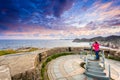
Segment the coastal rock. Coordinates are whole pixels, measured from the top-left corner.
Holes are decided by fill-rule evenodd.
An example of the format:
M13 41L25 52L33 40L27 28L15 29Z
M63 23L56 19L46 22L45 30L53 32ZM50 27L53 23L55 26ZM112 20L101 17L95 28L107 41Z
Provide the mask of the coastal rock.
M77 38L72 41L73 42L80 42L80 39Z

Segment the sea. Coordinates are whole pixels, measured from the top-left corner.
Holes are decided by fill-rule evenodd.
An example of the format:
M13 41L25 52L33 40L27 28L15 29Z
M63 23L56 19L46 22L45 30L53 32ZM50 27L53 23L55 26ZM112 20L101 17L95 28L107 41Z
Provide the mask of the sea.
M0 50L9 49L16 49L24 47L30 47L43 48L47 48L62 47L79 47L84 46L88 46L91 44L88 42L79 42L81 43L71 42L74 40L0 40Z

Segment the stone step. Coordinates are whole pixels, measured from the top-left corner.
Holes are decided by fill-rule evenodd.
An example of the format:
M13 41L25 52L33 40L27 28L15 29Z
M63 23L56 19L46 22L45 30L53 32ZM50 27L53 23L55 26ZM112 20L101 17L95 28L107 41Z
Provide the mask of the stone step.
M95 60L95 57L88 57L88 60Z
M91 68L96 69L104 69L100 66L91 66L87 65L87 68L90 68L93 69Z
M99 65L99 63L96 63L90 62L86 64L93 65Z
M97 70L99 71L88 69L86 70L88 71L97 72L98 73L102 73L104 71L102 70Z
M95 67L102 67L98 64L87 64L88 66Z
M94 61L93 57L91 57L88 59L87 68L87 69L85 73L88 77L95 78L99 80L110 80L108 79L110 78L106 77L106 73L103 72L104 69L99 65L99 61ZM90 59L92 60L89 60Z
M85 72L85 73L88 77L92 77L93 79L93 77L98 79L99 80L109 80L109 78L105 76L94 74L93 74L89 72Z
M99 68L91 67L88 66L87 68L92 70L99 71L103 71L103 68Z
M88 63L93 64L99 64L99 62L92 61L88 61Z
M96 71L88 69L87 72L89 72L93 74L101 75L105 76L107 74L101 71Z
M98 72L103 72L103 69L93 69L89 68L86 70L90 70Z

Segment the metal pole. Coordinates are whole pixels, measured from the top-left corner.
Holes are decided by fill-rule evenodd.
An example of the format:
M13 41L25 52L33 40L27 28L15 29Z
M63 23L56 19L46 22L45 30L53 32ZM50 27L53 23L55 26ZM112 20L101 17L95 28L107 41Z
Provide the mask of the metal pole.
M91 55L92 57L92 43L90 41L89 45L90 43Z
M87 60L87 55L86 58L86 71L87 69L87 65L88 61Z
M111 74L110 63L108 67L109 71L109 80L111 78Z
M104 49L102 53L103 63L103 67L105 70L105 60L104 51Z

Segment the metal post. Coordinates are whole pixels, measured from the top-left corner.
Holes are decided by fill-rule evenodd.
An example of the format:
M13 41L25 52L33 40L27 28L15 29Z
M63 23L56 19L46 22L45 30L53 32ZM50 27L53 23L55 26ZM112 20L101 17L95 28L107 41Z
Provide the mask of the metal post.
M109 72L109 80L111 78L111 74L110 63L108 67L109 71L108 74Z
M104 51L104 49L102 53L103 63L103 67L105 70L105 60Z
M92 43L90 41L89 45L90 43L91 55L92 57Z
M86 62L86 58L84 56L84 62Z
M87 59L87 55L86 57L86 69L87 71L88 60Z

